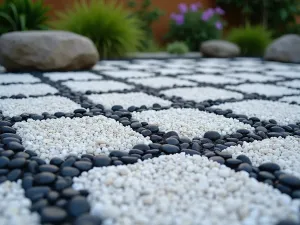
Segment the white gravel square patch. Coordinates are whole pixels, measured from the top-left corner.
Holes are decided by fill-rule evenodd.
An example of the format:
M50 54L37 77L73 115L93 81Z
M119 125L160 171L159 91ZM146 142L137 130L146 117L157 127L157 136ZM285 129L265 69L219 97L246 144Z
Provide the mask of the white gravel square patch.
M104 224L122 225L127 224L154 225L221 225L225 224L240 225L273 225L284 219L291 219L298 222L299 201L295 200L268 185L251 178L244 172L236 172L225 166L209 160L205 157L197 156L188 156L181 154L162 156L126 166L104 167L99 167L83 173L78 177L73 178L73 188L77 190L88 190L89 194L88 199L91 205L91 214L100 217Z
M196 67L196 72L199 72L207 74L223 73L224 71L224 69L220 68L218 68L214 67L216 68L210 67L198 67L197 69Z
M29 149L35 151L40 157L48 162L51 158L56 157L64 158L71 154L78 156L85 154L109 154L110 151L115 150L127 151L137 144L150 144L149 137L145 138L140 134L132 130L129 126L125 127L120 123L103 116L96 116L92 117L73 118L73 119L63 117L56 119L51 119L39 121L30 120L16 123L13 127L17 129L17 134L21 136L25 149Z
M124 83L115 81L69 81L65 81L67 82L63 82L62 84L68 87L73 91L85 92L88 91L102 92L115 91L128 89L132 89L135 87Z
M28 73L18 74L4 73L6 74L0 74L0 84L18 83L30 83L41 82L41 80L35 77Z
M179 135L184 136L191 138L198 136L198 137L202 137L206 131L217 131L223 135L232 133L239 129L243 129L254 130L250 125L242 123L235 119L230 118L226 118L223 116L218 115L197 110L198 109L172 109L157 111L152 110L140 112L133 112L133 118L138 119L136 120L147 122L151 124L156 124L161 128L159 129L166 132L171 131L176 131Z
M240 72L245 72L252 73L264 71L264 68L261 66L250 66L252 67L246 66L238 66L234 67L230 67L229 68L228 67L229 71Z
M193 72L190 70L179 68L157 68L159 69L154 69L153 72L158 73L162 75L172 75L185 74L189 74Z
M42 114L43 112L47 112L53 114L58 111L67 113L72 112L76 109L81 108L81 106L67 98L59 96L47 96L43 97L18 99L6 99L0 100L0 110L2 110L4 116L17 116L23 113Z
M141 71L124 70L120 70L118 71L107 71L103 72L103 74L114 78L123 78L123 79L139 77L147 77L154 76L154 73Z
M122 94L118 93L98 94L88 95L87 97L92 101L97 104L101 104L106 108L110 109L111 107L115 105L120 105L124 107L122 108L127 108L134 105L134 106L139 107L143 105L147 105L145 106L150 107L155 103L159 104L162 106L169 106L173 103L172 102L162 99L158 97L146 94L142 92L137 92L139 93L130 93Z
M232 98L241 99L243 98L243 95L239 93L221 89L219 89L211 87L194 87L190 88L176 88L163 91L159 92L166 95L170 97L175 96L181 97L186 100L193 100L199 102L204 101L209 99L213 100L222 99L228 99Z
M33 95L45 95L49 93L52 94L58 93L58 90L55 88L47 84L12 84L10 85L0 85L0 96L11 96L13 95L22 94L26 96Z
M103 60L105 61L101 61L96 65L111 66L117 66L117 67L126 65L130 63L131 62L124 60L126 61L118 60Z
M92 69L92 70L99 71L115 70L119 70L119 68L117 66L109 65L96 64Z
M300 88L300 80L292 80L294 81L289 81L276 83L279 85L281 85L293 88Z
M226 103L218 105L217 108L224 109L224 110L229 109L233 110L233 112L239 114L243 114L249 117L257 117L263 120L267 120L272 119L276 120L280 124L285 125L291 123L295 123L300 121L300 106L296 105L292 105L287 103L282 102L278 102L263 100L247 100L245 101L229 103Z
M300 92L300 91L291 89L286 87L282 87L274 85L266 84L239 84L241 85L233 86L228 86L224 87L233 90L237 90L246 93L256 93L261 95L272 96L277 96L295 94L299 94Z
M44 73L43 75L53 81L68 80L82 80L97 79L101 79L103 78L99 75L96 75L90 72L53 72L49 73Z
M281 137L277 138L273 138L267 139L261 141L257 141L250 143L244 142L242 146L233 146L224 150L224 151L229 152L235 157L239 155L244 154L249 157L252 162L254 166L258 166L263 163L270 162L276 163L280 166L282 170L293 175L300 176L300 139L296 137L289 136L285 138L285 139Z
M194 86L198 85L194 82L183 80L175 78L167 77L153 77L153 78L135 79L129 79L128 81L133 83L138 84L149 87L154 88L173 87L174 85L181 86Z
M287 70L285 71L266 71L266 74L270 76L281 76L291 78L300 78L300 71L295 71Z
M121 67L124 68L125 68L129 70L152 70L156 68L159 68L159 66L152 65L148 64L150 65L136 64L128 64Z
M139 59L135 60L132 62L142 65L164 65L166 62L163 60L148 59L142 60L137 60Z
M210 75L182 75L184 76L180 76L180 78L190 80L192 80L203 83L221 84L235 83L239 83L244 81L242 80L222 76Z
M287 97L280 98L279 101L286 102L290 102L288 103L295 102L299 104L300 104L300 96L285 96Z
M225 73L227 74L223 74L228 77L239 78L249 81L256 82L260 82L273 81L282 80L283 78L278 77L274 77L260 74L252 73Z
M276 71L276 70L279 71L288 71L294 67L290 64L288 64L277 62L266 62L265 65L266 68L269 69Z

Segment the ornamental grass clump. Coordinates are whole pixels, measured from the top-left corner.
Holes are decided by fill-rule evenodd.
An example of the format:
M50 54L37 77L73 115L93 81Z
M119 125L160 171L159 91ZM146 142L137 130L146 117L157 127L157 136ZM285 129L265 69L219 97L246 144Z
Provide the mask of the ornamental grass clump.
M188 46L183 42L179 42L178 41L168 44L167 49L168 53L173 54L181 55L187 53L189 51Z
M99 52L100 58L104 59L107 58L116 58L124 56L130 52L135 52L140 46L145 37L144 33L141 28L141 21L124 8L123 5L112 0L111 1L99 0L92 0L88 3L84 0L78 0L64 12L58 12L57 15L58 19L52 23L53 27L57 29L70 31L90 38L95 44Z
M225 14L224 10L219 7L214 8L210 8L205 10L201 8L201 3L196 3L188 5L184 3L181 3L178 5L179 13L172 13L170 17L171 18L170 25L170 30L167 35L167 39L172 40L185 42L188 46L190 50L194 51L198 51L200 44L204 41L212 39L220 39L224 25L223 19L222 21L221 16Z

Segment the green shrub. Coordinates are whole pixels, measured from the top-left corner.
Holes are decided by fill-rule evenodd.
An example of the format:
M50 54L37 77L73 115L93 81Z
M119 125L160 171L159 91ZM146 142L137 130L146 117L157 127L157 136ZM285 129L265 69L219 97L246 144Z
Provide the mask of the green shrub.
M241 49L241 54L245 56L250 56L255 57L262 56L264 53L265 49L267 46L271 41L271 39L272 33L261 26L254 26L246 25L246 27L242 28L238 28L232 29L228 35L227 39L232 42L238 45Z
M225 12L220 8L218 7L214 9L210 8L206 10L202 10L199 3L195 3L188 6L183 3L178 5L179 10L179 14L173 13L171 14L170 29L167 35L167 39L175 41L184 41L188 46L190 50L195 51L199 51L199 47L201 42L212 39L217 39L221 37L223 27L223 23L220 17Z
M53 24L54 28L73 32L90 38L95 44L99 52L100 58L113 58L125 56L126 53L135 51L140 47L141 43L145 36L143 31L140 29L141 25L139 19L131 15L129 11L125 10L121 4L114 1L97 0L93 0L88 3L83 0L81 1L77 1L69 8L66 11L57 13L58 20L54 21Z
M50 8L47 6L45 6L42 0L33 1L31 0L5 0L0 6L0 35L9 32L15 31L36 30L40 30L47 29L46 23L48 18L47 14Z
M167 52L171 54L178 54L178 55L187 53L189 51L188 46L183 42L179 42L178 41L168 44L167 48Z

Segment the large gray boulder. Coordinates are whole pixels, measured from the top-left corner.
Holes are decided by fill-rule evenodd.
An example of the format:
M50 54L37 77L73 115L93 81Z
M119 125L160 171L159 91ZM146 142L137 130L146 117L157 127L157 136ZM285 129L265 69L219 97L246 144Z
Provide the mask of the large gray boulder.
M220 57L224 58L231 57L235 57L240 55L240 49L237 45L227 41L223 40L210 40L202 43L200 49L201 53L205 56L212 57Z
M265 59L268 60L284 62L299 63L300 63L300 35L292 34L287 34L273 41L267 48L265 55Z
M30 70L51 71L56 70L60 71L88 69L97 63L99 56L97 49L91 40L80 35L64 31L27 31L25 32L12 32L4 34L0 38L0 64L5 67L9 71L21 71Z

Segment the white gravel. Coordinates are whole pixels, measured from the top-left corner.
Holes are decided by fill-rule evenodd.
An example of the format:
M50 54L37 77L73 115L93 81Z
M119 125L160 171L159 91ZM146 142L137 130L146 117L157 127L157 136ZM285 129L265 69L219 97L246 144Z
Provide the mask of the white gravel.
M140 112L133 112L132 117L140 121L147 122L151 124L157 124L162 131L176 131L179 135L184 136L191 138L197 137L202 137L206 131L217 131L223 135L232 133L239 129L243 129L254 130L250 125L242 123L235 119L229 118L211 113L200 111L196 109L169 109L167 110L156 111L152 110Z
M241 66L232 66L228 68L230 70L228 71L239 72L245 72L252 73L264 71L264 68L261 66L248 66L245 65Z
M114 81L65 81L67 82L63 82L62 84L68 87L73 91L85 92L88 91L104 92L122 90L129 89L133 89L134 87L135 86L125 84L125 83Z
M28 73L16 74L8 73L4 73L6 74L0 74L0 83L4 84L15 83L31 83L40 82L41 80L35 77Z
M183 80L175 78L167 77L154 77L152 78L133 79L129 79L128 81L133 83L138 84L149 87L154 88L173 87L174 85L181 86L194 86L198 85L194 82Z
M300 88L300 80L292 80L294 81L289 81L276 83L279 85L281 85L293 88Z
M142 64L128 64L121 67L124 68L125 68L129 70L151 70L155 68L158 68L158 66L151 64L153 65L149 64L148 65Z
M81 108L81 106L67 98L59 96L46 96L44 97L33 98L19 99L6 99L0 100L0 110L2 110L4 116L17 116L23 113L43 114L41 113L46 112L53 114L56 112L72 112L76 109Z
M160 93L170 97L175 96L181 97L186 100L193 100L199 102L204 101L209 99L213 100L222 99L228 99L232 98L241 99L243 98L243 95L239 93L221 89L219 89L211 87L194 87L190 88L176 88L163 91L160 92Z
M251 143L244 142L243 146L233 146L223 150L230 153L235 157L239 155L244 154L249 157L253 164L253 165L258 166L263 163L267 162L271 162L276 163L280 166L282 170L297 176L300 176L300 139L292 136L285 137L285 139L281 137L277 138L273 138L267 139L260 141L255 141Z
M112 150L117 150L126 151L133 147L135 144L142 143L150 143L149 138L145 138L140 134L132 130L129 126L125 127L121 124L112 119L107 118L103 116L93 116L95 117L69 118L50 119L39 121L30 120L16 123L13 127L17 129L17 134L21 136L25 149L29 149L34 151L39 154L39 156L47 161L56 156L63 158L71 154L78 156L85 154L98 154L102 153L107 154Z
M119 68L117 66L109 65L96 64L92 69L92 70L99 71L113 70L117 71L115 70L119 70Z
M177 68L161 68L157 69L155 69L152 71L160 74L163 75L173 75L184 74L188 74L192 73L192 70Z
M147 77L154 76L154 73L147 72L141 71L122 70L118 71L107 71L103 72L103 74L111 77L118 78L124 78L122 79L137 77Z
M199 67L195 69L197 70L195 71L207 74L222 73L224 72L224 69L220 68L208 67Z
M299 104L300 104L300 96L288 96L284 97L278 100L284 102L290 102L288 103L295 102Z
M31 204L32 204L30 200L25 197L24 190L21 185L21 180L16 181L18 182L13 182L7 181L1 184L0 185L0 225L21 225L25 224L30 225L36 225L40 224L40 219L38 214L30 211Z
M242 79L254 82L260 82L273 81L282 80L282 78L278 77L267 76L265 75L253 73L246 73L242 72L244 73L229 73L223 74L228 77L238 78L242 78Z
M124 107L125 108L127 108L131 106L135 106L139 107L143 105L147 105L145 106L150 107L155 103L157 103L163 106L169 106L173 103L172 102L162 99L158 97L146 94L142 92L139 92L135 93L116 93L98 94L88 95L87 97L92 101L97 104L101 104L106 108L110 108L115 105L120 105Z
M290 70L282 71L275 70L277 71L266 71L266 74L270 76L281 76L291 78L300 78L300 71L294 71Z
M99 75L96 75L90 72L53 72L49 73L44 73L43 75L53 81L68 80L82 80L97 79L101 79L103 78Z
M233 83L232 84L243 82L243 80L241 79L231 78L222 76L210 75L182 75L184 76L180 76L180 78L190 80L192 80L203 83L221 84Z
M26 96L33 95L45 95L49 93L52 94L58 93L58 90L55 88L47 84L12 84L10 85L0 85L0 96L11 96L13 95L22 94Z
M239 114L243 114L249 117L257 117L263 120L267 120L272 119L276 120L280 124L285 125L291 123L295 123L300 121L300 106L296 105L292 105L287 103L282 102L278 102L263 100L248 100L244 101L231 103L227 103L221 104L215 107L222 109L231 109L235 113Z
M129 64L129 62L125 60L102 60L104 61L100 61L97 65L110 66L123 66Z
M293 69L293 65L289 64L282 63L278 62L267 62L266 64L265 62L265 67L268 69L270 69L274 71L288 71L292 69Z
M102 225L130 225L134 224L147 225L220 225L226 224L237 225L273 225L283 219L292 219L299 222L299 202L280 192L269 185L261 183L254 179L249 177L246 172L236 172L223 165L210 161L206 157L196 156L187 156L183 154L178 154L151 159L126 166L118 166L95 168L87 172L83 172L79 178L74 178L73 188L78 190L87 189L90 194L87 198L91 204L91 214L98 216L104 220Z
M272 96L277 96L295 94L299 94L300 92L299 90L294 90L286 87L282 87L274 85L268 84L239 84L241 85L229 86L224 87L233 90L237 90L246 93L256 93L261 95Z
M164 65L165 63L165 61L163 60L147 59L146 60L140 59L142 60L137 59L137 60L132 61L137 64L144 65Z

